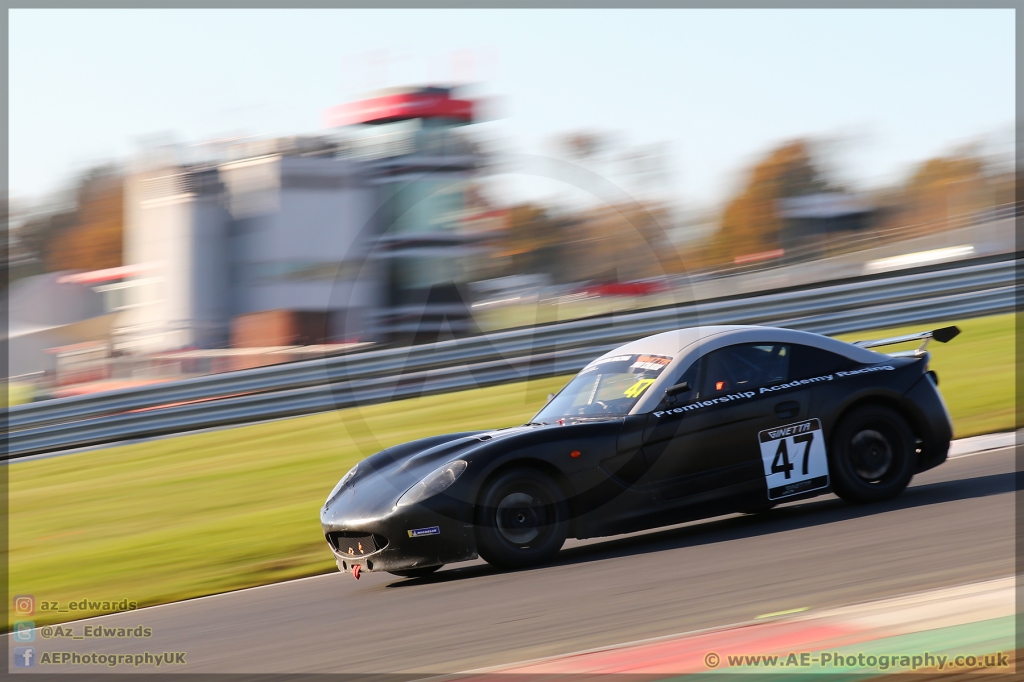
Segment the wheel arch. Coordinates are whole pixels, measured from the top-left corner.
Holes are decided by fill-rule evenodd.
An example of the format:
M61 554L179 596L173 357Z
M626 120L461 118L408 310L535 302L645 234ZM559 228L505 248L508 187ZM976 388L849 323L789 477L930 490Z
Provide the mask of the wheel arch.
M560 469L551 463L542 459L534 457L523 457L508 460L502 463L489 472L477 486L473 496L472 519L476 522L479 506L480 497L491 482L509 470L524 468L530 468L538 470L550 476L560 488L569 507L570 521L570 536L575 530L575 520L577 516L577 507L575 491L568 478Z
M873 393L856 397L840 409L832 423L828 437L829 447L835 446L832 442L837 427L845 417L857 409L867 406L879 406L891 409L905 420L913 435L917 444L921 442L925 430L918 415L914 413L900 396ZM921 452L917 451L914 456L920 461Z

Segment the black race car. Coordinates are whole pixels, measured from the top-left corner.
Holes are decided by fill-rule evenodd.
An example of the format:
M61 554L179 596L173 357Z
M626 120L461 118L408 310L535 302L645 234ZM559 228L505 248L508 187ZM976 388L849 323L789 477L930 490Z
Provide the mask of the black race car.
M551 560L568 537L584 538L617 534L729 513L761 511L777 504L832 492L853 503L891 499L906 487L913 475L945 462L953 430L924 346L931 338L946 343L959 332L951 327L898 338L850 344L812 333L769 327L715 326L675 330L628 343L588 363L528 424L519 427L436 436L392 447L366 458L345 475L330 494L320 513L322 529L342 571L386 571L403 576L427 575L444 564L480 558L505 569ZM867 348L922 339L920 349L885 355Z

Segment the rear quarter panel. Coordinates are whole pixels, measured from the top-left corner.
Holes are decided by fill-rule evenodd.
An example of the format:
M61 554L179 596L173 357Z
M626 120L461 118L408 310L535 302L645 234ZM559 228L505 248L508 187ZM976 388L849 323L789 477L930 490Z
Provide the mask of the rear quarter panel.
M904 416L917 437L925 441L925 450L920 457L918 472L944 460L949 438L944 432L948 430L948 418L941 403L941 399L931 386L930 396L928 388L914 388L929 380L924 375L927 368L927 358L892 358L875 365L879 370L867 373L839 376L827 384L815 386L812 390L810 416L820 418L830 447L832 434L836 425L847 412L863 404L874 403L886 405L896 410ZM942 450L942 458L933 464L926 465L927 460L934 459L936 450Z

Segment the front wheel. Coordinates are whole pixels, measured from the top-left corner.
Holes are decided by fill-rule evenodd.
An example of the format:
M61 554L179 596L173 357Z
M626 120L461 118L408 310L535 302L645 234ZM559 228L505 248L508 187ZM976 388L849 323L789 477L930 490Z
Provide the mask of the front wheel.
M476 536L479 555L489 563L500 568L519 568L548 561L556 555L567 537L569 524L569 509L561 489L551 477L538 470L524 468L511 470L499 475L484 487L477 510L476 521Z
M828 455L833 489L840 498L853 503L875 502L893 498L905 489L912 478L916 460L915 439L905 420L897 412L882 406L867 406L856 409L841 419L834 432L832 452Z

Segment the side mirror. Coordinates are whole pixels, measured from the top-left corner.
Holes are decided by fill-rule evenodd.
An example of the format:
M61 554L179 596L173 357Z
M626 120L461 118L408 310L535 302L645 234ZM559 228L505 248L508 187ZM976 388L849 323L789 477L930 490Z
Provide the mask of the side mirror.
M680 383L670 387L665 390L665 395L669 397L673 397L685 392L690 391L691 387L687 381L684 381Z

